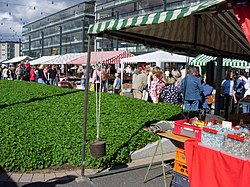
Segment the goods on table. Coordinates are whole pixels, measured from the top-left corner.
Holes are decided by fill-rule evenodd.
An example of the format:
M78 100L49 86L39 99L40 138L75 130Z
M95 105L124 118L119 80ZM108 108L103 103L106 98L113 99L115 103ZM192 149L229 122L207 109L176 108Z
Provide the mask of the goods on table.
M245 132L240 132L242 133L235 133L229 134L227 135L222 147L222 151L223 151L232 155L239 157L243 159L250 159L250 134L249 134Z
M185 136L196 139L201 142L201 144L205 145L217 150L222 151L237 157L244 159L250 159L250 141L249 126L243 125L238 126L233 128L225 127L214 120L213 119L207 123L199 120L191 119L189 124L187 119L182 120L176 120L174 123L174 129L172 133ZM175 168L179 170L182 169L184 176L185 174L185 167L182 167L184 163L177 159L177 162ZM178 149L177 152L178 155Z

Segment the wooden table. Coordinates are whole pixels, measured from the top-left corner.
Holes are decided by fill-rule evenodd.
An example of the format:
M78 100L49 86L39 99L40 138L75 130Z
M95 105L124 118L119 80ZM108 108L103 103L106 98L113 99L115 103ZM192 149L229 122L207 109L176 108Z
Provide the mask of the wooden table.
M160 132L162 133L158 133L156 134L162 138L166 138L170 140L175 146L179 148L184 149L184 142L189 139L189 137L185 137L185 136L174 134L171 132Z
M174 134L171 132L160 132L162 133L158 133L156 134L164 138L166 138L172 140L178 141L182 143L183 143L190 138L180 135Z

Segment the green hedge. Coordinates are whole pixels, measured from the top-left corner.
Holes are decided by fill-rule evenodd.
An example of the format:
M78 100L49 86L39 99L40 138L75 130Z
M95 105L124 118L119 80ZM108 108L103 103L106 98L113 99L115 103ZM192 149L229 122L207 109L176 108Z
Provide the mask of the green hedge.
M0 80L0 146L0 165L8 171L25 171L29 170L47 168L51 166L58 166L67 163L77 166L81 166L82 135L84 107L84 92L78 90L68 89L53 86L21 81L8 81ZM181 112L180 108L176 106L168 104L154 104L139 100L108 93L102 93L101 98L101 103L100 136L106 142L107 156L98 159L90 156L89 145L90 141L94 140L96 136L96 122L95 93L89 92L89 99L87 134L86 161L86 168L104 168L120 164L128 163L130 159L129 153L143 147L148 143L155 141L158 137L142 130L148 125L154 122L167 119Z

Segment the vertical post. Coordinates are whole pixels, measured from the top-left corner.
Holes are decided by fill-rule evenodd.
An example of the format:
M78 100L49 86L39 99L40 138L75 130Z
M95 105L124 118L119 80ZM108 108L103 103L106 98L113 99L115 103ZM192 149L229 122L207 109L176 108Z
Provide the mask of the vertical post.
M19 38L19 56L23 55L20 53L22 53L22 49L21 38Z
M116 11L116 19L119 19L119 11ZM118 51L118 40L116 40L116 51Z
M124 73L123 75L124 69L124 62L121 62L121 92L123 96L123 81Z
M44 31L42 31L41 34L42 39L41 40L41 46L42 44L41 52L41 56L44 56Z
M84 18L82 21L82 52L86 51L85 50L85 15Z
M218 115L220 114L220 95L221 85L222 73L222 69L223 59L220 55L220 57L217 57L217 61L216 76L216 88L215 103L215 114Z
M62 26L59 26L59 33L60 45L59 49L60 47L59 51L60 49L60 55L62 55Z
M92 36L90 34L88 37L88 51L87 58L86 75L86 87L85 91L84 108L84 118L83 133L82 131L83 135L82 150L82 163L81 172L81 176L84 176L85 168L85 158L86 140L86 134L87 120L88 106L88 102L89 80L90 65L91 51Z
M31 35L29 35L29 56L31 56Z
M163 4L164 2L163 7L163 11L166 11L167 7L167 0L164 0Z

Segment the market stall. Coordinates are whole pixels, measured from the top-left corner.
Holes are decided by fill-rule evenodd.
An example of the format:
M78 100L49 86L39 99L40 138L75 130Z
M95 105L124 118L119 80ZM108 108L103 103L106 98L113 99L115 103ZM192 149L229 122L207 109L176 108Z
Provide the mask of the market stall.
M43 56L34 60L30 61L30 65L36 65L45 64L49 61L59 57L59 55L54 55L56 56Z
M162 49L171 50L171 52L185 54L189 56L196 56L203 53L209 55L217 56L216 87L216 114L218 114L219 105L218 105L222 76L222 71L223 58L229 58L245 60L250 59L250 34L249 27L245 27L249 24L249 19L242 19L243 14L249 14L250 7L235 4L231 4L231 1L221 0L212 0L210 1L200 2L189 7L184 7L179 9L162 11L147 15L142 15L124 19L119 19L92 24L89 28L89 42L94 35L98 37L104 37L127 42L144 44L146 46L157 47ZM216 175L214 179L222 181L223 185L228 187L221 176ZM88 61L87 66L89 65L91 53L88 50ZM240 184L245 187L249 182L248 180L245 184L240 183L236 186ZM217 167L221 163L216 163ZM206 182L209 184L209 178ZM180 169L181 165L177 165ZM241 168L237 168L239 172ZM220 170L220 167L215 168ZM84 104L87 106L88 102ZM201 175L205 173L198 173ZM184 131L180 129L182 133ZM206 159L205 155L203 158ZM86 123L84 125L86 128Z
M18 62L29 60L29 61L33 59L32 57L28 56L17 56L19 57L15 57L9 60L1 62L4 64L9 64L20 63Z
M246 19L242 19L239 21L241 14L249 12L248 6L242 6L223 0L213 0L209 1L199 2L188 7L184 7L179 9L153 13L148 15L142 15L124 19L120 19L96 23L90 26L88 32L90 36L94 35L99 37L103 37L134 43L140 43L148 46L161 48L162 49L171 50L171 52L185 54L189 56L196 56L200 54L205 54L217 56L216 83L216 96L215 113L219 114L219 97L220 85L222 78L222 58L231 58L245 60L250 59L250 46L248 41L250 38L245 25L249 24Z
M121 59L121 80L123 83L123 76L124 64L135 64L143 62L151 63L154 62L156 63L156 66L162 67L163 70L162 63L168 62L168 63L172 62L177 63L187 63L190 59L191 61L192 57L181 55L171 53L159 50L154 52L148 53L143 54L127 58L125 58Z
M212 61L216 62L217 58L218 57L206 55L205 54L201 54L192 59L189 63L189 65L198 66L206 66L208 62ZM225 58L224 57L222 66L239 67L248 67L250 64L250 62L243 60L233 59Z
M126 51L99 51L97 52L91 52L91 56L90 63L94 65L97 64L119 64L121 59L124 58L135 56L133 54ZM81 56L80 57L67 62L67 64L87 64L87 54Z

